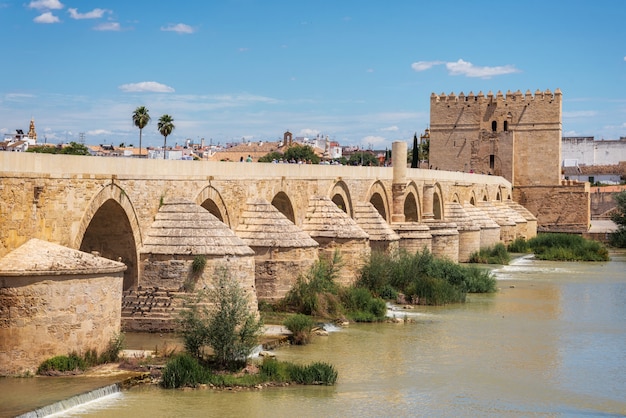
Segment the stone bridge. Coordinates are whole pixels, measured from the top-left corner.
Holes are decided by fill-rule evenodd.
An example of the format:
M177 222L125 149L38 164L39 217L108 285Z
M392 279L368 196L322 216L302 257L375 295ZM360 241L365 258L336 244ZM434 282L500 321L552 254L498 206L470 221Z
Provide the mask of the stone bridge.
M180 201L189 202L206 209L236 234L251 201L268 202L297 227L306 231L307 211L311 210L313 198L322 198L332 202L353 220L360 205L369 202L381 218L401 236L400 243L420 228L410 228L416 225L456 222L451 213L482 203L489 205L483 212L488 213L493 203L499 203L501 216L511 205L511 184L501 177L455 172L406 168L406 164L396 163L393 167L362 167L323 165L146 160L3 152L0 156L0 258L32 238L36 238L124 262L128 267L124 277L124 290L141 286L141 252L147 243L148 233L160 209L169 202ZM406 144L400 141L393 144L395 161L406 161ZM520 234L526 236L536 233L536 221L533 228ZM476 229L485 226L475 219ZM532 215L525 213L527 220L532 223ZM491 218L502 224L492 213Z

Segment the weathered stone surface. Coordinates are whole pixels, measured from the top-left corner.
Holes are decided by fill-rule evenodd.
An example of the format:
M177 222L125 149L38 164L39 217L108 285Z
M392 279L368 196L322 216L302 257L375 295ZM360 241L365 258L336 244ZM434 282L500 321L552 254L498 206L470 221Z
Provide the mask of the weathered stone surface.
M380 251L390 253L399 248L400 237L382 217L373 205L368 202L356 202L354 210L354 218L358 225L368 234L370 242L370 246L373 251Z
M484 211L473 205L467 202L465 202L464 208L467 214L472 218L473 222L480 226L481 230L480 237L480 248L486 248L491 247L500 242L500 235L501 229L500 225L487 215Z
M411 254L422 251L425 249L432 253L432 235L428 226L424 223L410 222L404 222L402 223L393 223L392 226L395 232L401 237L399 247L403 250Z
M295 225L265 199L258 198L248 200L246 208L241 216L241 220L235 231L242 241L251 247L255 253L255 274L257 297L260 301L275 301L284 297L300 276L306 274L318 258L318 250L319 244L303 231Z
M429 220L424 223L429 227L432 238L432 254L436 257L445 258L456 263L459 261L459 232L455 223L436 221L438 220Z
M328 197L315 196L310 198L310 202L302 229L319 243L320 256L331 260L337 251L342 259L342 264L337 282L343 285L349 285L356 281L359 270L370 255L369 236L359 227L357 223L344 212Z
M144 246L141 250L140 259L142 269L139 285L145 288L161 288L177 290L189 290L214 287L216 275L227 274L237 281L248 297L251 311L258 312L254 273L254 251L249 247L224 224L205 209L183 199L173 199L164 203L156 217L152 228L148 231ZM202 269L194 271L193 264L199 256L206 261Z
M445 204L446 221L456 223L459 234L459 241L458 245L459 249L458 260L460 262L468 262L472 253L479 251L480 247L481 228L478 224L474 222L472 218L459 202L449 202Z
M39 240L34 239L0 259L0 375L12 375L35 371L43 360L58 355L66 355L73 351L81 353L93 349L100 353L106 349L109 342L120 330L120 318L123 275L126 265Z

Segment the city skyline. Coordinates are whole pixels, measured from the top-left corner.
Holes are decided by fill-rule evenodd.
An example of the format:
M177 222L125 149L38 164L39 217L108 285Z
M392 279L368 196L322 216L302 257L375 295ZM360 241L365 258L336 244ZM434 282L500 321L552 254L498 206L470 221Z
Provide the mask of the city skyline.
M160 115L171 114L176 128L168 138L168 145L183 144L186 139L208 143L279 140L287 129L297 136L326 136L342 144L383 149L396 140L410 140L429 126L430 93L461 93L562 90L563 94L563 136L593 136L597 139L618 139L626 134L626 39L621 19L626 11L626 3L615 0L597 2L573 1L564 6L533 0L518 5L490 1L462 2L384 2L380 1L304 2L235 0L179 6L171 2L151 2L34 0L27 2L0 0L0 22L12 41L2 45L5 58L0 83L0 134L12 134L17 129L27 130L31 117L36 121L39 142L53 143L78 141L82 133L85 143L139 144L139 132L130 119L136 106L148 107L152 120L143 130L143 146L162 147L163 139L156 127Z

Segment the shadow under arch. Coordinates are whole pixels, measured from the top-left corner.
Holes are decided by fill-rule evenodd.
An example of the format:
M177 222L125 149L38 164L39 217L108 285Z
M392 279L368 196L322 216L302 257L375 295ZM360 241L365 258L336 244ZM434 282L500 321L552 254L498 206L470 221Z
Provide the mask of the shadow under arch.
M469 203L474 206L476 205L476 201L477 201L475 193L476 192L472 190L470 194L470 196Z
M390 220L389 200L385 189L383 185L380 181L376 181L371 185L369 190L367 194L367 199L375 208L381 216L385 221L389 222Z
M461 203L458 193L454 192L451 200L452 202Z
M214 187L209 185L202 190L198 195L195 200L196 203L207 210L222 222L228 226L231 227L229 215L227 207L223 199L218 191Z
M406 222L419 222L422 213L421 208L417 186L413 181L406 188L403 210Z
M439 183L436 183L435 185L433 197L433 209L434 219L439 220L443 220L444 218L443 196L441 187Z
M111 182L103 188L93 197L81 219L79 229L73 241L73 246L81 251L90 252L97 251L101 257L123 262L128 267L124 273L123 286L124 290L136 288L139 276L138 253L142 243L141 231L135 210L123 189Z
M293 206L291 200L285 192L281 191L274 196L271 202L272 206L273 206L293 223L295 224L295 214Z
M350 194L349 189L346 183L340 180L336 182L330 190L328 195L335 204L349 216L353 219L353 209L352 202Z

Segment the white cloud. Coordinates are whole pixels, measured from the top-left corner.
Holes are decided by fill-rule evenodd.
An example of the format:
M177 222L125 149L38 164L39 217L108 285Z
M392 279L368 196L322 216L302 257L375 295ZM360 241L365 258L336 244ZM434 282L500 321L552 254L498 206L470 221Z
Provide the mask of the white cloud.
M60 10L65 6L58 0L34 0L29 3L28 7L32 9L43 10Z
M624 56L624 61L626 61L626 56Z
M125 92L151 92L166 93L170 93L176 91L171 87L157 82L151 81L145 81L147 82L132 83L126 84L119 86L119 89Z
M98 25L96 25L93 29L97 31L120 31L121 29L120 24L117 22L105 22L107 23L102 23Z
M161 31L172 31L181 34L191 34L195 32L195 29L188 25L181 23L177 24L171 24L167 26L161 27Z
M379 148L382 145L387 143L388 142L386 138L381 136L367 136L363 138L362 137L361 143L363 147L375 149Z
M102 129L97 129L95 130L91 130L86 132L86 135L90 136L107 135L111 135L112 133L113 132L108 130Z
M34 18L33 21L37 23L51 24L52 23L59 23L60 21L58 17L54 15L50 12L46 12Z
M460 75L464 75L468 77L490 78L494 76L502 75L520 72L521 71L511 65L497 66L492 67L484 66L476 66L469 62L460 59L455 62L433 61L419 61L412 64L411 66L414 71L419 72L427 70L437 65L445 64L449 74L453 76Z
M36 95L25 93L8 93L4 95L4 100L11 101L18 101L18 100L34 98L35 96Z
M427 70L431 68L436 65L444 64L446 62L440 61L420 61L413 63L411 66L413 70L418 72Z
M391 132L397 131L399 130L398 126L391 126L389 127L388 127L380 129L380 131L384 131Z
M317 136L320 132L319 130L307 128L303 128L305 129L301 129L297 136L307 137L312 138Z
M101 18L107 11L106 9L102 9L98 8L92 10L92 11L84 13L79 13L77 8L69 8L68 11L71 18L76 19L90 19Z
M510 65L490 67L485 67L475 66L471 63L460 59L458 61L445 63L450 75L463 75L470 77L490 78L494 76L520 72L515 67Z

